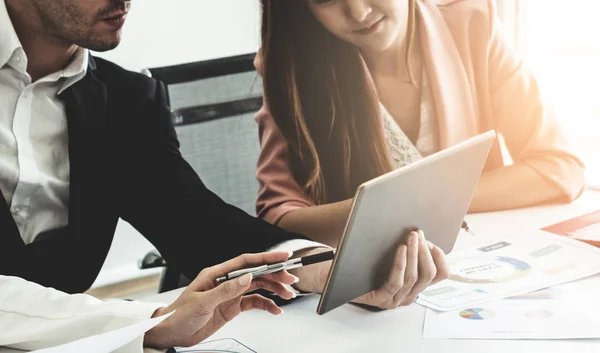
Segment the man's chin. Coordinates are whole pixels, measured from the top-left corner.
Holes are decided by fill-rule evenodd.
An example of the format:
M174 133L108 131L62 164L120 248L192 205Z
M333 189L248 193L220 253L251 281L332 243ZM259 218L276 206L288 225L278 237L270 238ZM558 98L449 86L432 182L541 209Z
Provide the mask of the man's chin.
M113 43L104 45L95 46L87 48L89 49L96 52L104 52L112 50L116 48L119 44L119 42L115 42L117 43Z
M116 37L98 40L89 41L85 43L78 43L78 46L83 47L96 52L104 52L112 50L116 48L120 44L121 40L120 34Z

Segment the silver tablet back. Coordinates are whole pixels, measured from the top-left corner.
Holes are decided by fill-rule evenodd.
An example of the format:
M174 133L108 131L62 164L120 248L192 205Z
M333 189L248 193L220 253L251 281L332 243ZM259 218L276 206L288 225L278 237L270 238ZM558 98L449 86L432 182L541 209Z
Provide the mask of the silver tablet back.
M397 246L405 241L405 237L411 229L422 229L427 239L447 253L452 250L471 201L490 149L495 138L495 131L489 131L457 145L434 154L410 165L391 172L363 184L358 188L344 233L337 250L317 312L323 314L360 296L383 285L390 271Z

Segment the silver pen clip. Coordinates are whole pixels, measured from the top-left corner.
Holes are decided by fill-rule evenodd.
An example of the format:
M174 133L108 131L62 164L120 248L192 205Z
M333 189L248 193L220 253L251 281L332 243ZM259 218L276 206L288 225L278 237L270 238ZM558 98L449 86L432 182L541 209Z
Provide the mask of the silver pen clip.
M253 277L257 277L285 270L296 268L302 266L302 261L299 257L285 262L274 264L268 265L264 265L257 267L239 270L228 273L227 275L223 277L217 278L216 282L221 283L227 280L239 277L248 273L252 273Z
M288 270L300 267L302 266L301 260L299 259L294 259L283 263L269 266L267 269L255 272L252 273L254 277L262 276L270 274L284 270Z
M267 270L268 269L268 265L263 265L261 266L233 271L229 273L225 276L217 278L216 281L217 283L221 283L227 280L233 279L244 275L248 273L250 273Z

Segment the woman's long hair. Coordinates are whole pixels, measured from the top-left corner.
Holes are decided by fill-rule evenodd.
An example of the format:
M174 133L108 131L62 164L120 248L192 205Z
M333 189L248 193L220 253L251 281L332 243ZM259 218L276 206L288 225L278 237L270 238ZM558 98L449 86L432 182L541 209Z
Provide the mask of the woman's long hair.
M334 36L315 19L304 0L262 0L262 50L263 79L266 103L278 127L288 142L287 152L292 174L308 198L317 204L331 203L350 198L361 183L392 170L391 160L384 136L377 94L358 49ZM415 24L415 0L410 0L409 32L408 43L412 42ZM407 45L407 63L411 45Z

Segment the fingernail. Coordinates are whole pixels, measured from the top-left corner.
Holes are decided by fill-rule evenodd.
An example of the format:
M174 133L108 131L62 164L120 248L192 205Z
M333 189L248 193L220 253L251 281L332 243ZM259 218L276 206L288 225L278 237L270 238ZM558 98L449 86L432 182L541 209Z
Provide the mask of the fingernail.
M239 278L238 279L238 284L243 287L244 286L245 286L249 283L252 278L252 274L250 273L244 275Z
M411 246L411 247L415 246L417 241L418 241L418 233L414 232L411 232L409 240L409 246Z
M405 245L402 245L400 249L400 252L402 256L405 256L407 251L407 249Z
M284 313L284 310L280 308L279 307L280 312L276 315L280 315Z
M292 298L296 298L297 296L297 294L293 292L292 293Z
M298 283L300 280L297 276L293 276L294 278L294 283Z
M288 251L288 258L292 257L293 256L293 252L292 251Z

